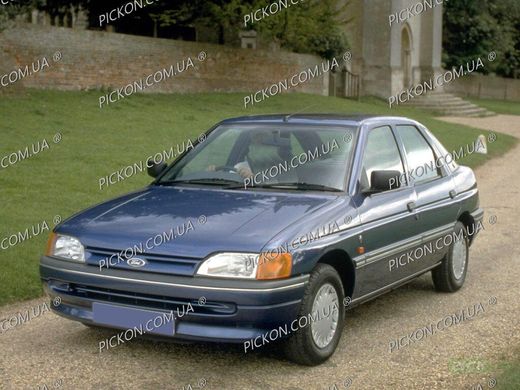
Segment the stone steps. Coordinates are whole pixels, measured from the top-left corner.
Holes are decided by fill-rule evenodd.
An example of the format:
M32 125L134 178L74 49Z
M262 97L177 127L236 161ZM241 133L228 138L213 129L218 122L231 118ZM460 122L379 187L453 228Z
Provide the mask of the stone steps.
M482 117L485 116L492 116L496 114L484 108L478 106L452 94L441 92L431 92L414 98L404 104L408 106L433 112L439 114L449 116Z
M425 107L441 105L445 107L449 107L451 106L455 107L460 106L463 104L469 103L462 100L448 100L440 102L430 101L413 101L413 100L408 102L408 105L413 106L421 107Z

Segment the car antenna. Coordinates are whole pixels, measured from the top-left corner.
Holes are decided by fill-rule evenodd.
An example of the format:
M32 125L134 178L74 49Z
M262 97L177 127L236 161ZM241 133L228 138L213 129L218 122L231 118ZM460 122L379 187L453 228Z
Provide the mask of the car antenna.
M308 106L297 112L290 114L286 115L283 120L284 122L288 122L291 117L303 112L308 109L317 105L315 104Z

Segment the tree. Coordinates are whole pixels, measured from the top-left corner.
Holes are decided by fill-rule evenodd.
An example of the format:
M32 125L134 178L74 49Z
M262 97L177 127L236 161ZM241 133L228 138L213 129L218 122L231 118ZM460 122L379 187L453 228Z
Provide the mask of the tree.
M500 53L503 53L503 57L499 57L499 60L496 65L496 73L502 76L513 78L520 78L520 2L517 0L503 0L491 5L491 11L497 21L502 27L502 35L504 39L499 47Z
M235 31L238 35L238 29L243 18L243 14L248 11L254 2L254 0L193 0L191 1L180 1L173 5L167 1L163 1L153 5L149 9L149 16L156 22L159 27L165 27L177 24L193 27L197 23L217 27L219 37L218 42L224 44L224 31Z
M14 22L16 18L23 17L28 11L31 7L34 1L25 0L21 0L16 2L10 2L5 5L0 5L0 32L6 28L10 27Z
M519 28L520 22L520 3L516 0L451 0L445 4L444 13L444 47L443 60L447 68L457 67L465 63L470 62L478 57L485 58L492 51L497 54L497 60L493 62L488 62L484 68L478 70L484 74L495 73L507 77L519 77L518 72L520 61L520 32Z
M336 0L308 0L270 17L253 26L265 37L271 38L285 48L300 53L312 53L328 59L344 54L348 47L348 43L341 27L349 21L341 15L346 15L345 10L350 3Z

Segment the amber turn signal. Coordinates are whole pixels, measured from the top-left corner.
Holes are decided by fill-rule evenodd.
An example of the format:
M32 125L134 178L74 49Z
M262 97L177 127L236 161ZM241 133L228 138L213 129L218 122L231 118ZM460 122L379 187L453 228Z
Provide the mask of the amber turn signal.
M47 256L51 256L53 252L57 236L56 233L52 232L51 233L47 242L45 254Z
M266 280L286 278L290 276L292 268L292 255L289 253L282 253L274 255L268 253L260 254L258 262L258 266L256 278L258 280Z

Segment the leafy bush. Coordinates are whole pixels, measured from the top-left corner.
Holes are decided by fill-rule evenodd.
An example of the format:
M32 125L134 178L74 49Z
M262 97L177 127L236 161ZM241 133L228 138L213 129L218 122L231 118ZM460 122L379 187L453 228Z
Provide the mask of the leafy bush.
M491 50L497 53L497 59L492 63L487 63L485 67L477 70L483 74L495 73L501 76L520 78L520 2L516 0L452 0L445 2L444 15L444 46L443 61L446 68L456 67L480 57L485 58Z

